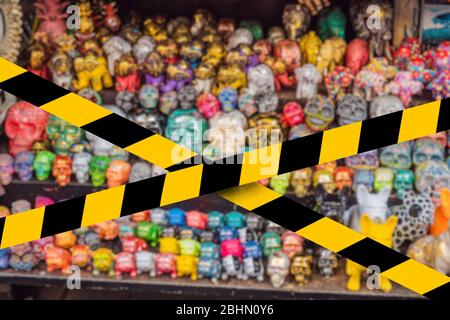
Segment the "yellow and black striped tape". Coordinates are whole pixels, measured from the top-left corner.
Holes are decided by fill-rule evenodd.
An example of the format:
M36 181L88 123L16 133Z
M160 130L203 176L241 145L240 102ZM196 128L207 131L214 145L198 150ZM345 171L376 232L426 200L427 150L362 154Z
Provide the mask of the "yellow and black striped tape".
M297 149L301 147L302 151L307 151L311 148L319 148L318 157L310 157L303 161L303 167L326 162L398 142L402 142L444 130L449 127L448 122L448 108L443 108L447 103L434 102L434 108L438 108L437 118L429 115L430 110L420 111L410 114L386 117L384 122L374 121L380 118L368 120L364 127L364 122L359 126L349 127L339 132L329 133L329 131L312 136L308 139L301 138L300 144L287 144L271 146L264 150L260 150L236 157L243 159L249 172L245 179L261 178L274 175L276 168L280 174L297 169L299 164L292 164L288 161L283 160L280 150L284 150L288 160L292 156L304 158L304 154L299 154ZM170 152L173 147L174 143L145 129L98 106L22 69L10 63L6 62L10 68L11 64L16 69L0 77L0 88L10 92L33 104L93 133L132 152L149 161L160 164L166 167L174 163L171 152L160 153L157 159L148 151L154 150L158 143L161 148ZM3 228L14 231L27 220L29 225L38 223L42 224L41 237L60 232L74 229L80 226L84 226L125 215L157 206L147 204L138 210L139 205L129 205L132 200L127 200L133 192L130 187L128 195L123 191L111 189L83 197L62 202L61 207L47 210L37 209L27 212L30 217L24 218L23 214L15 215L11 223L3 223ZM207 186L216 182L217 174L216 170L210 170L201 181L200 194L210 193L218 190ZM199 166L189 167L182 164L169 167L169 171L179 169L191 169L174 180L187 182L192 172L199 173ZM357 151L354 153L354 144L338 151L333 149L337 142L346 141L350 137L355 137L355 133L360 136ZM389 134L399 137L391 140L385 139L374 139L373 133L387 127L392 129ZM64 209L71 210L75 213L72 220L58 221L52 211L59 212ZM177 194L174 198L161 196L161 203L169 204L175 199L193 195L189 192L184 192L183 195ZM9 232L4 230L1 247L11 246L11 235L16 232ZM21 93L19 85L31 84L33 88L41 88L33 92ZM418 130L413 130L413 123L417 124L420 118L429 120ZM124 137L119 134L123 132L135 132L136 139ZM270 207L269 203L259 209L261 214L275 211L264 209ZM300 210L309 210L308 219L315 222L313 211L305 208ZM282 203L291 201L292 205L296 203L286 198L280 198L276 202ZM227 176L223 169L231 165L227 164L221 168L221 175ZM171 185L180 185L175 182L167 182L168 191ZM110 203L109 210L105 212L106 201ZM228 168L230 173L236 173L236 168ZM250 199L255 199L255 191L253 195L247 193ZM37 232L35 227L31 233L36 237ZM276 222L273 216L265 215L266 217ZM96 211L107 213L101 217ZM79 218L75 218L80 211L84 211ZM333 250L330 245L318 243ZM137 194L139 198L144 198L145 194ZM73 110L73 108L81 105L80 110ZM241 186L247 180L239 180ZM167 181L163 181L163 192ZM431 104L420 106L429 108ZM150 140L150 138L155 136L159 138ZM267 171L261 175L261 169ZM135 190L142 190L140 185ZM277 168L277 157L280 165ZM288 226L291 231L296 229ZM437 119L437 124L431 124ZM310 236L304 236L314 241ZM107 191L109 194L100 194ZM124 199L121 204L121 195ZM286 227L286 224L277 222ZM19 240L23 242L32 240ZM350 255L339 252L345 256ZM258 214L258 209L253 210ZM189 153L183 152L184 156ZM249 189L253 190L256 185ZM114 188L119 189L125 186ZM357 262L357 258L352 258ZM65 107L61 108L62 103ZM341 228L347 229L340 225Z

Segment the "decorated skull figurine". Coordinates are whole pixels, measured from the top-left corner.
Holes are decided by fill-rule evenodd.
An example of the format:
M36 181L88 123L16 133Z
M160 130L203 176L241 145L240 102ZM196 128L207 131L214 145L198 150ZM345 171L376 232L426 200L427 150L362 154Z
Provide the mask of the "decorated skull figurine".
M106 179L106 171L110 164L111 160L109 157L105 156L94 156L91 160L89 164L89 173L91 177L92 183L94 187L98 187L104 184Z
M266 113L275 112L278 108L279 98L276 92L271 90L267 90L262 94L258 95L256 98L256 103L258 107L259 112L262 113Z
M311 99L315 97L318 89L318 84L322 81L322 76L317 69L315 65L311 64L306 64L301 67L295 69L295 75L297 80L297 84L296 99Z
M405 170L410 168L412 164L411 149L411 142L403 142L405 143L391 145L382 149L381 150L379 159L381 164L387 167L394 169L401 169Z
M445 188L450 189L450 169L444 162L440 161L427 160L416 167L416 177L415 186L417 190L421 193L428 194L437 208L441 202L440 192Z
M160 102L159 110L165 115L168 115L174 110L178 107L178 103L177 92L175 91L170 91L161 95Z
M127 162L122 160L113 160L106 171L106 175L108 184L108 187L112 188L113 187L119 186L127 182L128 180L131 169L131 165Z
M208 119L214 116L220 109L220 103L218 99L217 99L215 95L208 93L203 93L197 97L196 104L197 107L199 111L204 117Z
M267 64L261 64L257 66L250 68L248 74L248 92L255 96L263 94L267 91L275 91L274 76L272 70Z
M135 163L131 166L131 170L130 174L129 179L130 182L134 182L146 179L151 177L152 171L150 164L149 163L140 161Z
M177 95L179 107L183 109L190 109L194 107L197 94L196 90L195 90L194 86L190 85L188 85L181 88L178 92L178 97Z
M122 115L118 112L114 111L115 112L126 117L126 114L137 108L138 104L138 99L135 93L130 92L126 90L123 90L118 92L115 98L115 102L118 108L119 107L121 111L122 109Z
M374 172L374 188L376 192L380 192L383 188L393 189L394 176L394 172L392 169L388 168L377 168Z
M14 172L14 160L12 156L6 153L2 153L4 154L0 154L0 184L3 185L7 185L11 183L13 174Z
M420 139L415 141L413 153L413 165L418 166L419 164L428 160L439 161L444 161L445 149L439 144L431 140L427 139Z
M267 273L273 286L279 288L285 283L286 278L289 274L290 261L289 257L286 253L280 252L272 252L269 258L267 268Z
M320 95L316 95L315 97L309 100L305 107L306 122L305 122L309 129L315 132L321 131L327 129L333 121L335 117L335 107L334 102L330 99L326 97Z
M16 156L14 164L14 170L18 173L19 177L22 181L27 181L31 180L33 172L34 153L29 151L23 151L19 153Z
M139 91L139 102L142 107L146 110L150 111L156 109L158 106L158 102L160 97L159 90L156 86L146 84L144 85L143 85Z
M149 54L149 53L154 51L156 46L156 42L155 41L152 37L144 35L139 38L137 42L133 45L133 50L132 48L135 57L136 57L138 63L141 64L145 62L145 60Z
M364 185L369 192L373 189L374 177L373 172L369 170L356 170L355 173L353 183L353 190L356 192L358 186L360 185Z
M346 125L351 123L365 120L368 116L368 109L366 101L360 97L349 94L346 94L338 103L336 112L339 117L338 122L340 126Z
M237 90L231 87L224 87L219 93L218 98L221 104L221 107L223 111L228 112L233 110L237 108L238 97L238 93Z
M13 105L9 111L6 119L5 128L5 132L9 139L9 153L14 156L21 151L27 151L31 150L32 144L37 141L42 139L49 115L41 109L37 108L29 103L24 101L20 101Z
M398 169L395 173L394 184L394 190L396 191L398 199L404 199L405 194L409 190L413 190L414 188L414 180L415 176L413 171L409 170L402 169Z
M379 167L378 153L377 150L372 150L353 156L345 158L345 162L346 166L351 168L355 170L373 170Z
M88 153L85 152L81 152L74 155L72 165L72 171L74 172L76 179L79 183L86 183L89 179L89 164L93 156Z
M291 184L297 197L305 197L307 194L312 183L312 169L310 168L305 168L293 172L292 175Z
M55 159L53 166L52 174L55 178L57 183L61 186L63 187L69 184L70 182L71 177L72 173L72 159L68 156L62 155L58 155Z
M36 178L40 181L46 180L49 176L51 171L52 171L53 163L56 157L57 156L53 153L49 151L41 151L36 154L35 160L34 158L33 168L35 172Z
M403 110L404 108L402 101L398 97L391 95L382 95L373 99L370 105L369 113L371 118L372 118L399 111Z

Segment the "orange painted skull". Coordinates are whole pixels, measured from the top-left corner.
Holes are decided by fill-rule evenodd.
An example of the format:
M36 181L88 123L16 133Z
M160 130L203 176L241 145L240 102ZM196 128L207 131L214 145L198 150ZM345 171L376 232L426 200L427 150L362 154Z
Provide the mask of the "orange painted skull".
M69 184L71 179L72 171L72 160L69 156L63 155L58 155L55 160L53 164L53 169L52 173L55 178L57 183L61 186L65 186Z
M109 188L119 186L127 182L131 171L131 166L128 162L121 160L113 160L110 164L110 165L106 172L107 182Z

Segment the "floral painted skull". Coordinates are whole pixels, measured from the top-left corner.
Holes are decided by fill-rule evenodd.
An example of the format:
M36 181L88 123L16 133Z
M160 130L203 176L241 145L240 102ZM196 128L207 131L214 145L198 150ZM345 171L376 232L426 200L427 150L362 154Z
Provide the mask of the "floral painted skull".
M119 186L127 182L131 171L131 166L128 162L121 160L113 160L106 171L106 175L109 189L110 188L118 186Z
M46 130L47 139L49 140L56 154L68 155L72 147L80 142L83 136L82 130L76 126L74 126L63 120L52 115L49 119Z
M414 172L410 170L408 170L400 169L396 171L394 181L394 190L396 191L398 199L403 199L406 193L406 191L415 189L414 188Z
M254 115L258 110L256 105L256 101L254 96L247 91L249 90L243 90L241 94L238 99L238 105L239 109L243 112L245 116L250 117Z
M271 90L267 90L262 94L258 95L256 98L256 103L258 107L259 112L262 113L275 112L278 108L279 99L278 96L275 91Z
M24 101L20 101L13 105L9 111L6 119L5 128L5 132L9 139L9 151L13 156L22 151L27 151L31 150L32 144L37 141L42 139L49 115L40 109L35 107L29 103Z
M427 160L418 165L416 169L416 178L415 185L417 190L421 193L429 195L432 199L433 203L436 207L440 206L441 201L440 192L445 188L450 189L450 169L444 162L440 161Z
M14 160L12 156L8 154L4 153L0 155L0 184L3 185L7 185L11 183L13 174L14 172L14 165L13 167Z
M353 191L354 189L355 193L359 185L364 185L368 191L372 191L373 188L374 178L373 172L369 170L356 170L354 176L353 187Z
M282 124L286 124L290 127L292 127L301 124L304 120L304 116L303 109L299 103L295 102L290 102L286 104L285 104L283 108L282 119Z
M445 161L444 153L445 155L445 149L439 144L427 139L424 140L420 139L415 141L415 144L413 152L413 164L416 166L423 162L428 160L439 161Z
M194 107L197 94L196 90L195 90L194 86L190 85L189 85L182 87L178 92L178 97L177 95L178 101L178 103L181 109L190 109Z
M305 107L306 120L306 124L312 131L317 132L321 131L326 130L333 121L335 117L335 107L334 102L330 99L326 97L320 95L316 95L315 97L308 101Z
M91 160L89 164L89 173L91 176L92 183L94 187L98 187L104 184L105 183L106 175L106 171L110 164L111 160L109 157L105 156L94 156Z
M346 158L345 161L346 166L351 168L355 170L373 170L379 167L378 153L377 150L372 150L367 152L356 155L349 157Z
M33 172L34 153L29 151L23 151L19 153L16 156L14 164L14 170L18 173L19 177L22 181L27 181L31 180Z
M220 109L220 103L218 99L217 99L215 95L208 93L204 93L197 97L196 104L197 107L200 113L205 117L209 119L210 118L214 116Z
M372 118L399 111L403 110L404 108L402 101L397 97L393 95L382 95L373 99L370 105L370 111L369 109L370 117Z
M55 160L53 164L53 169L52 173L55 178L57 183L61 186L63 187L69 184L70 182L71 177L72 173L72 159L68 156L62 155L58 155L55 159Z
M145 162L137 162L132 165L130 174L129 179L130 182L134 182L146 179L151 177L152 171L151 165Z
M271 189L278 193L282 195L286 194L286 192L288 188L290 183L291 175L290 173L286 173L281 175L272 177L270 180L270 185Z
M380 192L383 188L387 188L392 190L393 186L394 176L394 172L392 169L388 168L377 168L374 172L374 188L376 192Z
M49 176L51 171L52 171L53 163L56 157L57 156L53 153L49 151L41 151L36 154L35 160L34 158L33 168L35 172L36 178L40 181L46 180Z
M159 96L160 98L159 90L156 86L145 84L147 85L143 85L139 91L139 102L142 107L147 110L153 110L157 108L158 106Z
M405 170L410 168L412 164L411 151L411 145L408 141L403 143L393 145L383 148L380 153L380 163L385 166L394 169L403 169Z
M337 113L339 117L338 122L340 126L346 125L351 123L365 120L368 116L367 104L365 100L360 97L349 94L346 94L343 99L339 101L337 105L337 109L336 113Z
M93 156L88 153L84 152L81 152L74 155L73 160L72 167L72 171L74 172L76 179L79 183L86 183L89 179L89 164Z
M233 110L237 108L238 96L237 90L231 87L224 87L219 93L218 98L221 104L222 108L223 111L228 112Z
M346 187L352 188L353 178L353 170L349 168L345 167L337 167L334 171L334 179L336 186L339 189L337 190L341 190Z
M160 99L160 103L159 108L162 114L168 115L174 110L178 107L178 103L177 92L175 91L168 91L163 94Z

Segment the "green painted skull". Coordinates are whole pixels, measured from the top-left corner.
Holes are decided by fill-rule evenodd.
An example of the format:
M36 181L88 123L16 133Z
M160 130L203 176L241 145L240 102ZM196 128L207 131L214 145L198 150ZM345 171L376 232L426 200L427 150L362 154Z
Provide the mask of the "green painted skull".
M53 163L56 157L57 156L53 153L49 151L41 151L39 152L38 152L34 160L33 164L33 168L35 172L35 174L38 180L41 181L48 179L49 176L52 169Z
M375 180L374 181L374 188L376 192L379 192L385 188L391 189L392 191L393 186L394 176L394 172L392 169L388 168L377 168L374 173Z
M284 195L289 187L291 175L290 173L286 173L281 175L272 177L270 181L270 187L276 192L282 195Z
M394 181L394 189L396 190L397 196L399 199L403 199L407 190L413 190L414 188L414 175L413 171L409 170L397 170L396 173Z
M59 118L54 116L50 116L47 126L46 131L47 137L54 149L57 155L68 155L72 147L80 142L82 138L83 134L82 130L78 127L74 126Z
M94 156L91 160L89 164L89 173L91 176L92 183L95 188L104 184L106 179L106 171L108 168L111 161L110 157L104 156Z

